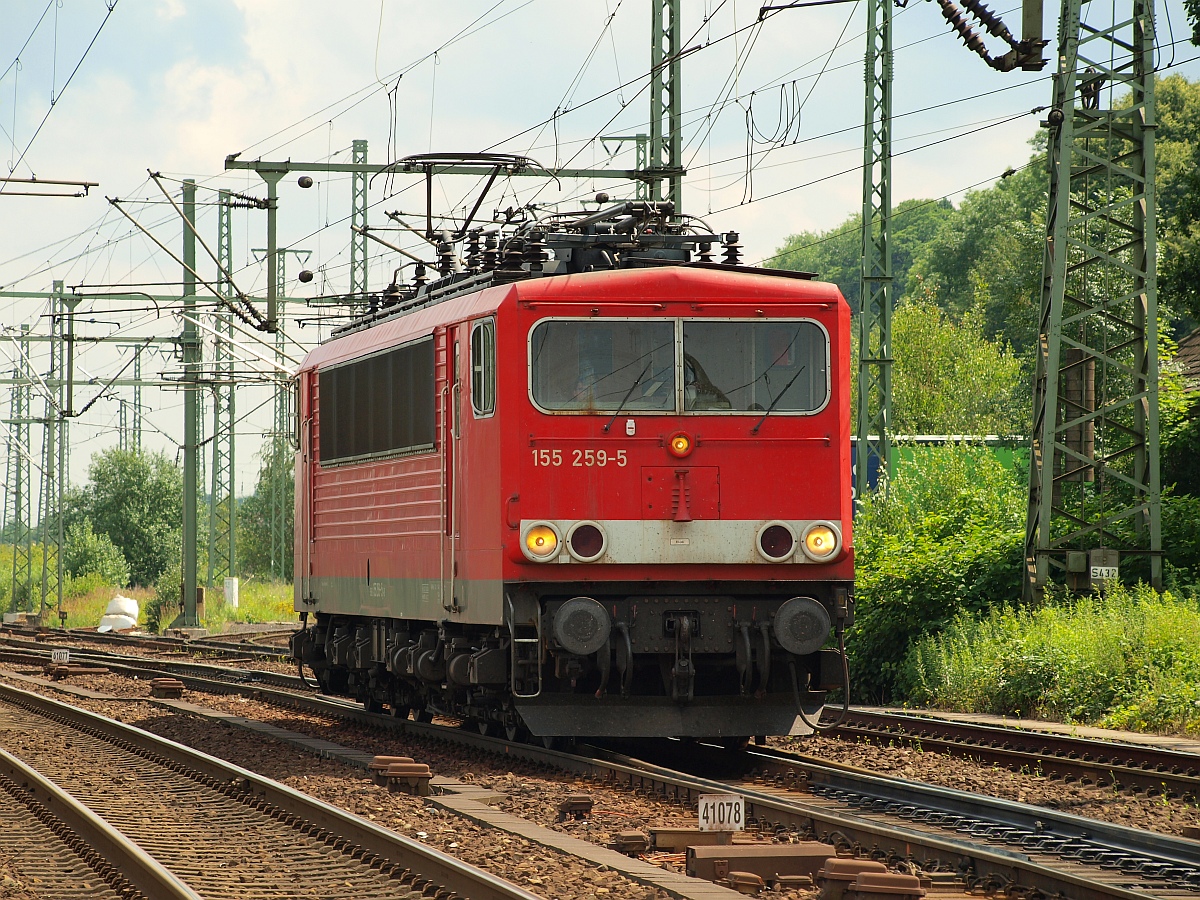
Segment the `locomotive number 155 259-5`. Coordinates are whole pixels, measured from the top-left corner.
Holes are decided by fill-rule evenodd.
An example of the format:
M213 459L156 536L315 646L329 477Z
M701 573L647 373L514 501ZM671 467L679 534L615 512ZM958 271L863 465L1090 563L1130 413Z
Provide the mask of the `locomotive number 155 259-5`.
M603 449L577 449L565 451L554 449L532 449L532 453L535 467L556 467L564 465L564 452L570 455L570 465L574 467L605 467L609 465L624 467L628 464L627 451L623 449L614 451Z

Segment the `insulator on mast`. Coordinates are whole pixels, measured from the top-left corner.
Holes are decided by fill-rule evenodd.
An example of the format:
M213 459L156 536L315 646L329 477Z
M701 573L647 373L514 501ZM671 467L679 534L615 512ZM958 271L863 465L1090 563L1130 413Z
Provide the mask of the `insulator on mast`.
M457 260L453 245L450 241L448 232L442 231L441 238L436 247L438 256L437 267L440 276L445 277L456 271L457 267Z
M984 26L988 33L1005 41L1011 47L1015 48L1017 44L1010 31L1000 18L983 3L978 0L963 0L964 7Z
M983 41L966 20L962 11L952 0L938 0L944 18L959 35L967 47L986 61L990 65L994 65L993 60L987 52Z

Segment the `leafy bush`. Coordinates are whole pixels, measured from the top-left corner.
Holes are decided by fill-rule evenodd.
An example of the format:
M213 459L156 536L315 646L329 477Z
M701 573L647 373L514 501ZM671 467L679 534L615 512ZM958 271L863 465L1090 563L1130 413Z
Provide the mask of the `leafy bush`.
M66 532L63 553L64 570L73 578L95 576L104 583L123 588L129 581L130 571L124 555L106 534L95 532L90 521L82 520L69 526Z
M107 593L110 597L116 594L117 590L112 580L97 572L87 572L77 576L68 575L64 583L64 604L67 599L78 599L96 593Z
M855 690L860 699L887 700L906 686L904 662L912 642L941 630L962 611L983 612L1000 598L1019 596L1025 498L1019 475L1006 468L985 448L948 446L920 449L913 464L901 466L896 480L885 490L864 500L854 521L857 571L855 626L847 641Z
M1166 566L1169 583L1176 588L1187 586L1200 587L1200 497L1167 495L1163 497L1162 516L1163 547L1167 550Z
M1020 361L1006 345L987 340L982 311L977 307L964 313L960 322L953 321L931 298L917 294L896 307L892 324L894 430L900 434L1016 434L1028 428L1030 402L1029 383Z
M1055 599L1036 609L1000 608L978 618L962 611L941 634L924 637L912 649L907 664L912 700L966 711L1002 714L1026 714L1135 730L1185 730L1200 733L1200 603L1197 599L1157 593L1143 584L1130 589L1114 585L1100 595Z
M146 628L157 633L172 622L181 610L183 575L180 561L176 559L167 565L155 582L152 596L143 606Z

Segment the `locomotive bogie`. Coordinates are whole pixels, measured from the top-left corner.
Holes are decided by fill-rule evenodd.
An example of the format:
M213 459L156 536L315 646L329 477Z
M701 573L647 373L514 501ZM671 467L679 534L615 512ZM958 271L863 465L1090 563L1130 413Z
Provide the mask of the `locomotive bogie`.
M512 619L502 628L319 615L315 627L296 634L292 653L312 669L323 691L352 695L369 709L391 708L405 714L412 708L509 727L521 722L536 735L719 736L808 732L795 721L798 703L810 718L819 714L826 691L843 686L839 651L825 648L835 627L845 627L853 615L849 585L809 585L811 596L761 596L735 584L726 596L615 594L594 591L595 585L513 585ZM522 626L535 636L523 648L518 642Z

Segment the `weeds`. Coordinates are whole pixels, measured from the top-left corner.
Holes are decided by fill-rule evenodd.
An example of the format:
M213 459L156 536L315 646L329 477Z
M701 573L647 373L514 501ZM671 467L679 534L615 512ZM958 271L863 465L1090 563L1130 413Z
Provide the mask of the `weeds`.
M1127 589L1114 585L1098 596L1056 599L1037 609L997 608L979 619L960 613L941 634L920 640L907 658L908 674L918 699L941 707L976 712L1012 714L1019 710L1054 719L1137 731L1200 732L1200 603L1194 598L1160 595L1145 586Z

